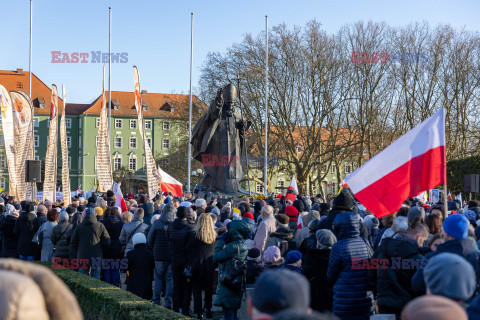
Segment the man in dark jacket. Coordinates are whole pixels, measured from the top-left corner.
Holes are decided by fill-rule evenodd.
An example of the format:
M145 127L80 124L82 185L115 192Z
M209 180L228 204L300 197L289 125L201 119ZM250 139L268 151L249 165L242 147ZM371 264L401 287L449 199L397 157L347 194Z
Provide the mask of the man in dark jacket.
M175 219L176 209L172 203L168 203L164 208L164 210L159 219L155 221L150 230L148 236L148 243L149 247L153 248L153 252L155 261L154 284L153 298L152 302L158 305L161 305L161 293L163 289L163 279L165 279L165 307L171 309L172 305L173 282L172 269L172 248L167 231Z
M285 214L279 214L275 216L276 222L276 227L277 227L276 231L270 234L265 246L266 249L271 246L275 246L279 248L281 253L284 258L288 251L295 250L297 245L293 239L294 235L294 231L289 228L289 217Z
M187 262L186 245L194 230L195 225L187 223L187 217L192 209L188 207L179 207L177 211L177 217L168 229L168 237L170 241L173 252L172 259L173 292L173 310L177 312L181 311L184 315L188 315L189 311L191 292L189 283L187 283L187 279L183 274Z
M372 268L375 261L379 260L377 267L370 269L368 274L370 286L376 290L379 313L390 314L396 314L398 318L405 305L416 297L412 289L411 280L414 274L419 266L423 256L420 249L423 245L424 241L428 238L428 229L423 225L418 223L409 227L408 233L399 234L394 237L385 238L375 253L372 260Z
M153 204L148 198L146 195L142 195L140 199L141 204L142 203L140 207L142 208L144 212L144 216L143 220L145 224L150 225L151 217L153 216L153 212L154 210Z
M109 246L104 252L104 258L117 260L122 258L121 253L122 246L120 242L119 238L123 225L117 209L113 207L109 207L105 210L104 217L101 222L105 227L110 237L111 241ZM109 283L115 286L118 286L120 281L120 270L116 262L114 265L110 265L108 268L104 269L104 278L105 282Z
M0 231L2 235L2 243L1 258L18 258L17 249L17 244L18 240L16 235L13 232L19 215L18 211L14 209L13 205L8 205L9 210L7 210L4 218L0 222Z
M85 216L81 223L76 227L71 238L70 246L74 248L77 252L77 259L79 259L80 269L80 273L91 276L100 280L101 262L103 255L103 250L107 249L110 244L110 237L105 227L102 223L98 222L93 208L87 208Z
M146 236L142 233L137 233L132 237L133 250L129 251L127 255L129 276L127 280L127 290L144 299L148 300L152 300L152 286L154 266L154 259L152 251L146 246Z
M13 232L18 239L17 252L21 260L28 260L33 261L37 252L37 246L31 241L38 230L34 225L33 221L35 220L36 216L34 212L22 212L22 213L17 220Z
M417 295L425 294L426 289L424 280L423 269L430 258L443 252L447 252L457 254L465 258L473 267L476 273L478 274L479 266L479 255L475 244L472 240L467 239L468 235L469 223L468 219L459 214L455 214L448 217L445 220L442 227L445 234L445 242L437 247L438 250L428 253L422 261L419 268L411 279L412 288Z

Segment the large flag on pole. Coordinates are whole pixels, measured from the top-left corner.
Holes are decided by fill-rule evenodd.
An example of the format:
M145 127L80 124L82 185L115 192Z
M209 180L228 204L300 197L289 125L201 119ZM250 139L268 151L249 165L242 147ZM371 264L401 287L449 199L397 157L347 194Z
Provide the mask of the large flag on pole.
M66 94L65 87L66 86L62 85L63 97L63 109L62 116L60 122L60 137L62 160L62 175L63 197L64 205L66 206L70 205L71 201L70 183L69 172L69 168L68 147L67 143L66 120Z
M0 107L2 124L4 141L5 151L7 159L7 163L9 176L9 191L10 195L16 197L15 153L14 134L13 112L12 107L12 103L11 98L7 90L0 84Z
M290 187L294 188L293 189L294 194L297 195L298 195L298 186L295 175L293 175L290 183Z
M49 125L49 134L46 154L45 159L45 175L43 189L43 200L49 200L54 202L56 199L56 191L57 169L57 135L58 95L57 88L55 84L52 85L51 104L51 113Z
M148 190L148 196L151 200L155 197L160 185L161 185L162 179L156 168L156 163L154 158L152 154L151 147L146 140L144 128L143 115L143 110L140 87L139 73L137 67L133 65L134 71L134 85L135 105L137 112L139 128L140 134L142 138L144 147L145 163L146 174L147 178Z
M96 174L98 182L98 186L97 190L100 192L105 192L112 188L113 180L111 165L110 142L108 131L108 127L107 118L108 115L106 103L106 98L104 86L105 76L105 65L103 68L102 95L102 102L100 114L100 119L98 135L98 140L96 162Z
M446 183L445 128L445 121L444 108L408 132L362 166L346 177L346 182L359 201L378 218L397 212L406 199L417 196L421 192Z
M183 195L183 191L182 184L177 180L164 171L159 167L157 169L162 179L161 186L162 191L167 192L171 192L174 197L182 197Z
M115 207L116 206L120 208L122 213L128 211L127 206L120 188L121 184L122 183L118 183L114 182L113 185L112 190L114 193L116 197Z

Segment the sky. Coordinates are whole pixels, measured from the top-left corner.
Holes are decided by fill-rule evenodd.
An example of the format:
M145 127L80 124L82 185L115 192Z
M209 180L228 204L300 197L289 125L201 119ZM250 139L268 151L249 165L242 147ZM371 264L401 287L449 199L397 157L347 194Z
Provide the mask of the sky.
M142 91L163 93L189 93L190 35L190 13L194 12L194 50L193 86L198 88L198 81L202 65L208 53L214 51L223 52L234 43L240 42L246 33L257 34L265 30L265 14L269 17L269 26L285 23L290 27L303 26L307 22L316 18L329 33L337 32L342 26L360 21L385 22L392 26L403 26L413 22L427 21L432 27L443 22L472 31L479 30L480 0L404 0L400 1L354 0L246 0L242 1L188 0L177 1L171 0L85 0L81 1L65 0L33 0L33 60L32 71L49 86L53 83L66 86L68 103L91 103L101 92L103 63L92 63L91 51L108 52L108 7L112 6L112 53L127 53L128 59L127 63L112 63L112 90L133 91L133 64L139 68ZM28 69L30 0L0 0L0 6L2 13L0 35L0 70ZM70 59L73 52L90 53L86 63L52 63L52 50L67 53ZM108 64L105 77L108 82Z

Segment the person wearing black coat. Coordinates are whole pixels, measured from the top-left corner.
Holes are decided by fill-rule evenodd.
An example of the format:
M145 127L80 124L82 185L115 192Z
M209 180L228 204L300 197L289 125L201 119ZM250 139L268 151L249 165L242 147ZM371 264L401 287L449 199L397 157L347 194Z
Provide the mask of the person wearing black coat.
M186 277L183 274L187 261L186 245L194 230L195 225L187 223L187 215L191 214L192 209L188 207L179 207L177 211L177 218L168 228L168 235L172 248L172 264L173 286L173 309L176 313L181 311L184 315L189 315L189 310L191 295L191 289Z
M254 285L257 278L264 270L264 268L261 262L261 254L259 249L257 248L252 248L248 250L246 265L246 285Z
M381 244L376 251L372 259L379 259L378 267L368 271L368 277L370 285L376 292L379 313L390 314L394 314L399 318L405 305L417 296L413 291L411 284L411 280L417 269L423 257L421 250L424 240L428 238L428 231L425 226L416 223L410 227L407 233L399 234L394 237L384 238ZM408 268L402 267L408 265ZM386 263L380 262L385 260Z
M199 217L196 231L189 238L186 248L188 257L187 268L191 270L191 278L194 303L194 313L201 319L203 309L202 306L202 291L204 292L205 302L204 306L207 318L211 318L212 299L214 290L213 286L215 279L215 264L213 261L213 256L216 244L216 234L212 218L209 214L203 214Z
M153 252L146 246L146 236L142 233L137 233L132 237L133 249L127 253L126 257L128 261L128 266L129 276L127 280L127 290L140 297L147 300L151 300L153 295L152 286L154 267L154 261Z
M72 227L72 226L69 222L69 218L68 213L65 211L60 213L58 219L59 221L57 225L53 228L51 236L51 241L55 248L54 257L58 257L64 259L69 259L69 243L68 234Z
M13 234L18 237L17 252L21 260L34 260L38 247L31 241L38 230L39 229L34 226L33 222L36 218L35 212L23 212L17 220L14 227Z
M67 233L66 236L66 241L70 244L73 233L78 225L81 221L81 214L77 212L77 213L74 214L70 220L71 228ZM74 247L69 245L69 253L68 257L70 262L72 262L72 260L77 258L77 251ZM71 267L73 271L74 270L78 270L78 268L75 268Z
M108 207L105 211L103 220L101 222L105 227L111 239L110 244L104 251L103 255L104 259L111 259L116 260L122 258L121 253L122 247L119 238L123 225L123 223L118 212L117 208L113 207ZM111 265L107 268L103 269L103 274L105 282L109 283L115 286L119 286L120 280L120 270L115 261L115 265Z
M18 258L17 249L17 244L18 240L16 235L13 233L16 222L18 218L18 213L15 212L8 213L2 220L0 224L0 231L2 235L2 243L1 258Z

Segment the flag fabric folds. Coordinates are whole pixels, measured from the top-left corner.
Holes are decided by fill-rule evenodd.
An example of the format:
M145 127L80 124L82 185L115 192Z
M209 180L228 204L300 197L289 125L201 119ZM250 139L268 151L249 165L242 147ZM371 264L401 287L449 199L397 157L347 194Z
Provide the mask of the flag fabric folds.
M344 179L356 197L366 208L379 218L396 212L406 199L417 196L420 192L433 188L438 185L446 183L445 129L445 119L444 108L439 111L408 132Z
M179 181L175 179L168 174L159 167L157 169L162 179L161 186L162 191L167 192L171 192L173 196L177 197L181 197L183 196L183 192L182 185Z
M122 183L118 183L114 182L113 185L112 190L114 193L116 197L115 206L119 207L120 208L122 213L128 211L125 200L122 193L120 188L121 184Z
M69 170L68 147L67 143L66 120L66 94L65 87L63 84L62 88L63 94L63 109L62 116L60 122L60 138L62 161L62 175L63 197L64 205L66 206L70 205L71 201L70 183Z
M299 194L298 190L298 186L295 175L293 175L290 183L290 187L294 188L293 189L294 194L297 195Z
M54 202L56 199L56 191L57 169L57 127L58 101L58 97L57 86L53 84L52 86L51 103L51 112L49 126L49 134L46 154L45 159L45 175L43 187L43 200L49 200Z

